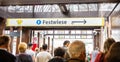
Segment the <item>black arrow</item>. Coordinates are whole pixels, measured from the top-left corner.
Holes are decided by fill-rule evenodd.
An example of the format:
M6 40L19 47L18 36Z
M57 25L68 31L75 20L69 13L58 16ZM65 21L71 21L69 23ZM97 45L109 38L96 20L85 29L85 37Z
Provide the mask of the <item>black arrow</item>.
M71 25L72 24L77 23L82 23L86 24L86 20L85 19L82 21L72 21Z

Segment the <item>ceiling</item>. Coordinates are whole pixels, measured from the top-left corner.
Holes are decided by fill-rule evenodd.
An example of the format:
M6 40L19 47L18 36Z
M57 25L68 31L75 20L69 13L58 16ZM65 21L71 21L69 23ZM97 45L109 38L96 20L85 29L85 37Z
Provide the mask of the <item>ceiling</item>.
M120 2L120 0L0 0L0 5L4 5L2 6L7 5L7 6L10 5L37 5L44 4L42 5L47 4L79 4L83 3L81 4L86 3L115 3Z
M12 5L8 6L0 6L0 16L2 16L8 18L62 18L77 17L105 17L105 18L109 17L111 13L118 5L118 3L97 3L95 4L68 4L64 5L64 8L61 6L57 4L49 5L27 5L19 6L21 5L11 6Z
M113 12L114 10L118 5L120 1L120 0L0 0L0 16L8 18L64 18L68 17L66 18L73 17L103 17L108 18L111 14L112 10Z

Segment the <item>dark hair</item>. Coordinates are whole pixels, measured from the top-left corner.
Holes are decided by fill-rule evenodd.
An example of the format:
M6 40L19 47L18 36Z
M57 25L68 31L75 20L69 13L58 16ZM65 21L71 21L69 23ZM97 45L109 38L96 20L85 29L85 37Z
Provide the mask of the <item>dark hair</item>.
M110 48L108 52L105 57L105 61L108 62L120 62L120 42L115 42L117 43L113 43Z
M55 49L54 52L54 56L57 56L64 57L65 51L63 48L59 47Z
M65 61L61 58L53 58L48 61L49 62L63 62Z
M9 43L10 39L8 36L0 36L0 46L4 45Z
M5 18L1 17L0 18L0 25L4 23L5 23Z
M70 41L69 40L65 40L63 44L63 45L67 45L65 44L70 43Z
M28 47L31 47L33 44L32 43L28 43Z
M47 46L48 48L47 44L43 44L42 47L43 50L47 50Z
M113 38L110 38L106 39L106 40L104 44L104 53L106 54L110 47L115 41Z

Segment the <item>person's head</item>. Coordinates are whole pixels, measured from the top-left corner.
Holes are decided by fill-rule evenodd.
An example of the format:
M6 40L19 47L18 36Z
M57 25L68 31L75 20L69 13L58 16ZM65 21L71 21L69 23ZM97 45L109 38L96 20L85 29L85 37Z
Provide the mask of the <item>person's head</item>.
M35 49L35 52L39 52L39 48L37 46Z
M55 49L54 52L54 56L64 57L65 53L65 49L64 49L60 47L59 47Z
M32 43L28 43L28 48L31 49L32 49L33 44Z
M116 42L111 45L109 50L105 57L105 61L108 62L120 62L120 42Z
M84 61L86 56L85 51L85 45L82 41L76 40L70 44L68 48L68 52L70 56L70 58L79 58Z
M69 40L65 40L63 44L63 46L64 46L68 47L70 43L70 41Z
M24 53L25 52L27 48L27 44L25 42L21 42L18 46L18 49L20 53Z
M4 19L6 18L0 17L0 23L1 21L0 25L5 25L6 20Z
M113 38L109 38L105 40L104 47L104 53L107 53L110 47L115 41Z
M48 47L47 44L43 44L42 47L43 50L46 51Z
M0 39L0 47L3 48L8 48L10 40L10 37L8 36L3 35L3 37L1 34Z

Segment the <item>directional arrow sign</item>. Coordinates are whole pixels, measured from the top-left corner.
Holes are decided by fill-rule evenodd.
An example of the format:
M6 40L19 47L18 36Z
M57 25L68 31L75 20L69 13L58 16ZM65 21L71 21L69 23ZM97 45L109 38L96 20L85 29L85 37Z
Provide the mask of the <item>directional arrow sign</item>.
M85 24L86 22L85 18L83 21L72 21L71 25L72 24L78 23L76 24L81 23Z

